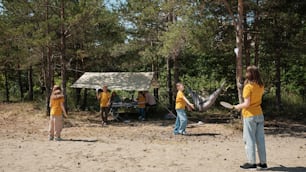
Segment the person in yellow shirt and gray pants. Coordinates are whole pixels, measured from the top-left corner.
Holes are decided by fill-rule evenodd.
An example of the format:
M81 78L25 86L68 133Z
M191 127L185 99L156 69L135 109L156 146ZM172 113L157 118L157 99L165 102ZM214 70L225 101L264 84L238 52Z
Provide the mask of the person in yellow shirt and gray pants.
M61 141L61 133L63 126L63 122L62 113L67 119L67 114L64 105L64 96L62 93L60 86L56 85L54 85L50 98L50 112L49 131L49 140L53 140L55 135L55 140L57 141Z
M174 130L174 133L175 135L180 134L185 135L186 133L187 120L187 116L185 110L186 106L186 104L188 109L194 109L194 105L190 103L186 97L185 97L183 92L184 90L184 85L181 83L177 83L176 86L177 90L178 90L176 98L176 102L175 107L177 114Z
M108 121L107 122L108 117L109 109L111 102L111 95L106 85L103 86L103 91L101 93L97 92L96 95L97 99L99 100L100 106L100 110L102 121L102 126L103 126L107 125Z
M262 98L264 91L264 85L261 79L259 71L256 66L248 66L246 72L246 79L243 90L243 94L244 102L240 104L234 106L234 108L238 110L242 109L243 123L243 138L245 145L246 153L248 162L240 166L241 168L246 169L256 169L258 168L263 169L267 169L266 156L265 140L264 129L264 119L263 112L261 106ZM256 144L257 146L258 153L259 159L259 164L256 164Z

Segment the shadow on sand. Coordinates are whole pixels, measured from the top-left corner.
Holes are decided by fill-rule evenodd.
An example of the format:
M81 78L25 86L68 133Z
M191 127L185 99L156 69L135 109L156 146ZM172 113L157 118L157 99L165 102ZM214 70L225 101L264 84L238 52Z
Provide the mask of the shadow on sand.
M62 141L66 141L77 142L96 142L99 140L95 139L62 139Z
M288 136L302 138L306 138L306 125L304 124L300 124L296 122L288 121L266 121L265 124L265 134L269 135L273 135Z
M221 134L213 133L189 133L185 135L188 136L212 136L214 137Z
M306 171L306 167L287 167L280 165L282 166L276 167L271 167L266 170L271 171L286 172L304 172Z

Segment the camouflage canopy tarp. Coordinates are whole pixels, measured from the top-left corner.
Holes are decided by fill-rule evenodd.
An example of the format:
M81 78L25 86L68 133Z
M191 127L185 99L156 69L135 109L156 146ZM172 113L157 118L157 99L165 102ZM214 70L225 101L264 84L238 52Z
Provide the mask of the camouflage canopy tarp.
M70 87L77 88L91 88L93 89L100 88L104 85L107 85L110 90L122 90L131 91L135 90L138 91L142 91L149 90L150 87L156 88L158 85L157 81L154 78L154 73L152 72L102 72L104 73L98 72L86 72Z

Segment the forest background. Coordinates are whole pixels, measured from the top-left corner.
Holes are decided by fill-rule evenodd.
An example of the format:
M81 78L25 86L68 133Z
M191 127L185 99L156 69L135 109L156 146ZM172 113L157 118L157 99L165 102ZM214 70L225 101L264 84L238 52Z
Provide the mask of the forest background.
M306 29L305 18L306 0L240 0L236 1L220 0L152 0L105 1L101 0L52 0L14 1L0 0L0 101L7 102L31 101L43 105L48 114L48 102L53 84L61 85L67 100L66 105L68 110L86 109L90 106L95 106L94 91L85 89L75 89L69 87L85 72L142 72L153 71L160 84L158 89L152 90L161 103L169 108L173 108L175 91L174 86L176 82L181 81L189 87L204 95L210 93L220 86L221 81L226 81L226 89L218 99L236 103L241 102L241 89L238 85L243 82L243 74L248 65L255 65L259 66L265 85L265 94L263 100L265 114L290 117L297 120L304 119L306 108Z

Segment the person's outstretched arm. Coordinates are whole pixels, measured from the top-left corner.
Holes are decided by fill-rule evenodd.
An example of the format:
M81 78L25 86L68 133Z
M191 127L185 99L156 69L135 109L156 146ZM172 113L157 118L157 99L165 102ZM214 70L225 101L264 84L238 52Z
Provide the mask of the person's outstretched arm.
M184 101L186 102L188 106L186 107L191 107L189 108L194 109L194 104L190 103L188 99L184 96L183 97Z
M250 97L246 98L245 98L243 103L235 105L234 104L234 108L238 110L249 107L250 103Z

